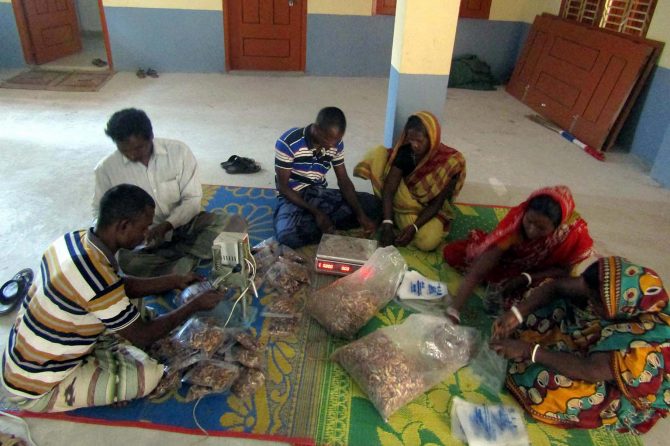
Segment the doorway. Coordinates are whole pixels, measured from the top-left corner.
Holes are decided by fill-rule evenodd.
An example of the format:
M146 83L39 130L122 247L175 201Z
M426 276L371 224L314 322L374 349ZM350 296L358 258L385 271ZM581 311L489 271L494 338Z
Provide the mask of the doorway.
M107 28L102 0L11 0L14 10L25 60L28 64L48 69L104 70L113 69Z
M285 71L305 71L306 38L306 19L307 15L306 0L227 0L223 2L226 57L226 70L262 70Z

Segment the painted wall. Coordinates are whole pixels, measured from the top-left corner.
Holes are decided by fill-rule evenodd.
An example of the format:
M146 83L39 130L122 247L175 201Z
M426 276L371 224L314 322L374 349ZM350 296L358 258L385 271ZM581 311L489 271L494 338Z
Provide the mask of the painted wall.
M84 32L102 32L99 9L97 0L77 0L76 5L80 30Z
M670 124L670 62L670 51L668 47L670 43L670 1L658 1L647 36L648 38L666 42L666 46L661 55L659 63L624 127L619 142L623 147L630 147L631 153L638 157L651 168L651 176L666 187L670 187L670 138L668 131Z
M26 65L24 59L13 10L10 0L0 0L0 68L20 68Z

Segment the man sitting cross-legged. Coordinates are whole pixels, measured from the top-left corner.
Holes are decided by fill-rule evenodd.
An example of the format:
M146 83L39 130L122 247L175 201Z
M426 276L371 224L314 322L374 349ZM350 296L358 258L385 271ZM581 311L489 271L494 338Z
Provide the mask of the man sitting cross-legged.
M146 354L142 349L162 337L197 311L212 309L224 296L214 291L204 292L183 306L149 322L141 321L138 309L128 300L184 287L198 278L194 273L148 278L120 277L115 254L120 248L131 249L143 241L154 216L155 205L151 196L137 186L122 184L109 190L103 195L95 228L68 233L52 243L43 255L40 277L23 303L9 336L2 363L2 383L20 409L36 412L58 412L84 407L107 405L146 396L156 387L163 374L163 366Z

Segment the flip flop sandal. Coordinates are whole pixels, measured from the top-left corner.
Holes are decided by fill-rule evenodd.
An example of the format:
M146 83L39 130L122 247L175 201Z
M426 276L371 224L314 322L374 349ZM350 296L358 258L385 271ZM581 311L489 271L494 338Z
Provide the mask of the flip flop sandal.
M252 163L256 162L252 159L236 155L232 155L228 160L220 163L221 167L225 169L227 167L240 162Z
M158 72L155 70L151 68L148 68L146 72L146 75L153 78L158 78L159 76Z
M235 163L224 168L228 174L246 174L259 172L262 168L256 162L247 158L248 159L240 159Z
M143 69L139 68L136 72L136 76L141 79L146 78L147 74L146 73Z
M15 307L23 301L29 290L33 280L33 273L31 269L24 269L18 273L9 281L4 284L0 290L0 315L4 315L13 311Z

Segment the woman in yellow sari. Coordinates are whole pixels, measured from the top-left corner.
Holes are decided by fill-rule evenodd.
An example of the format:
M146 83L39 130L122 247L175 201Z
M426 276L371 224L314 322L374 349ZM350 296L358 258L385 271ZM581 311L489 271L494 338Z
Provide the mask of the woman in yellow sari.
M371 181L375 194L383 200L383 218L380 241L382 246L392 245L405 246L412 242L419 250L431 251L437 248L448 232L453 218L452 203L462 188L466 173L465 160L460 152L441 143L441 130L437 118L429 112L421 111L409 117L400 138L390 151L381 145L369 151L362 162L355 167L354 175ZM394 225L399 229L399 233L394 233Z

